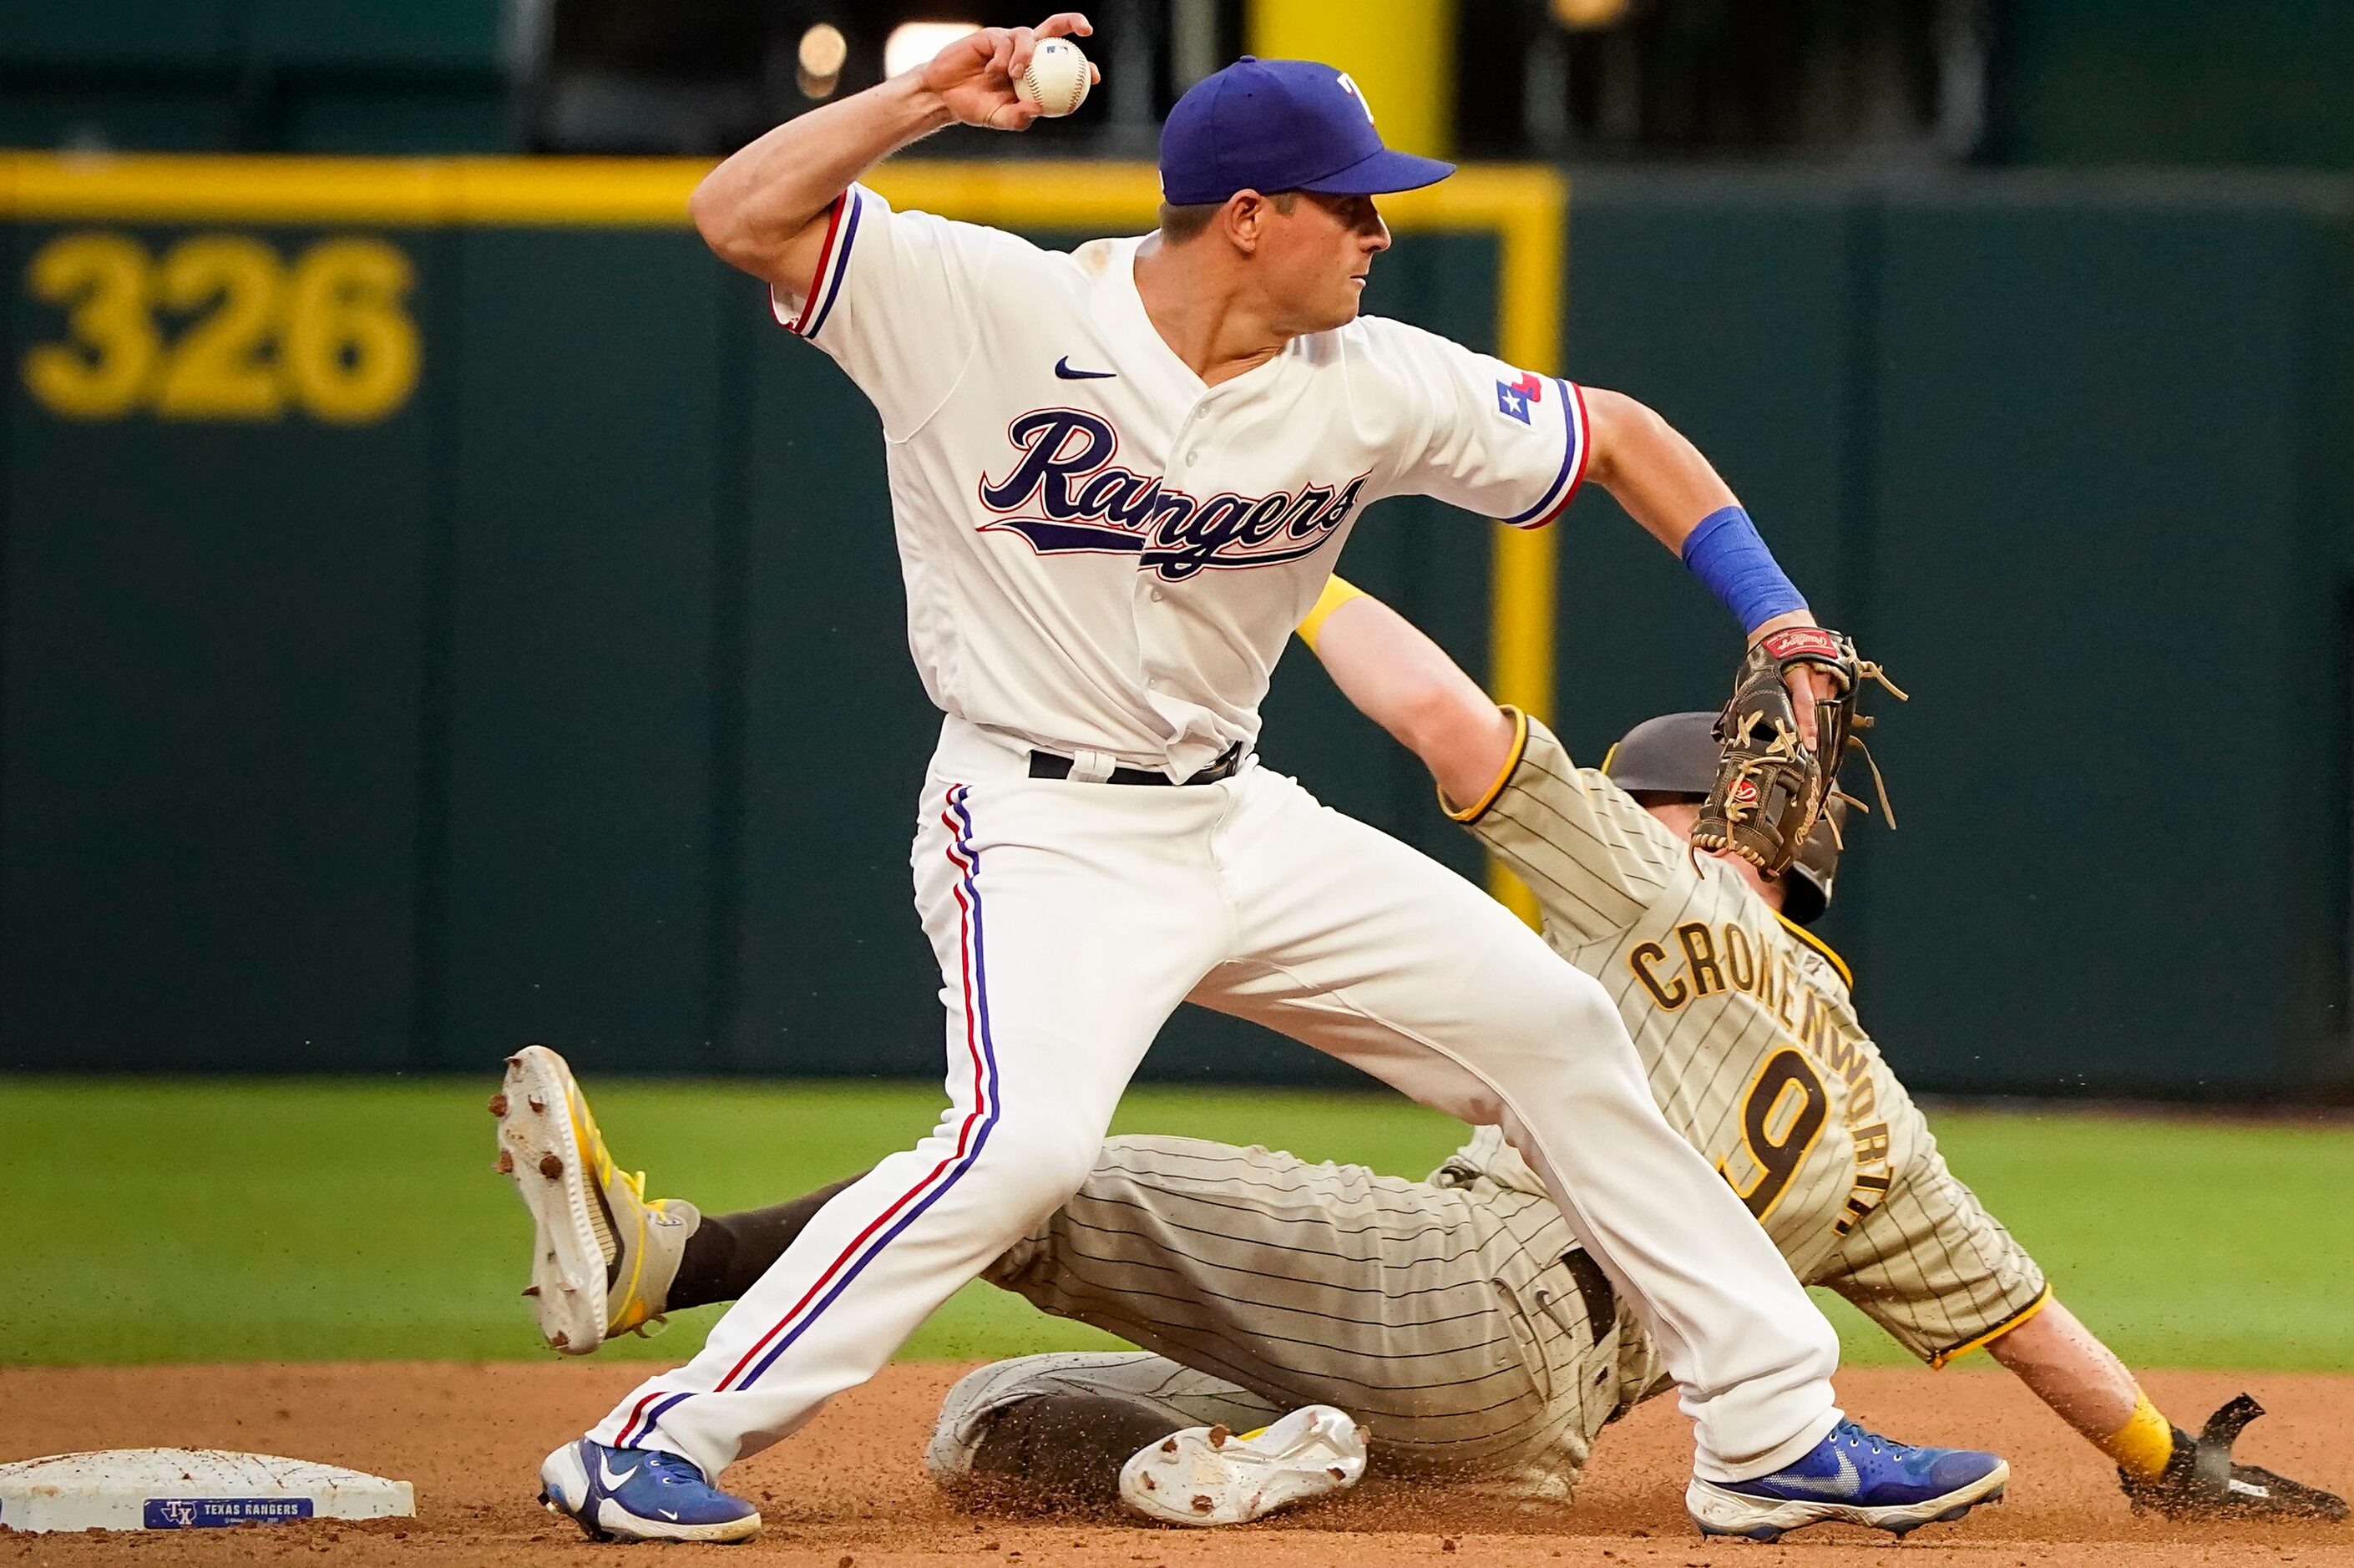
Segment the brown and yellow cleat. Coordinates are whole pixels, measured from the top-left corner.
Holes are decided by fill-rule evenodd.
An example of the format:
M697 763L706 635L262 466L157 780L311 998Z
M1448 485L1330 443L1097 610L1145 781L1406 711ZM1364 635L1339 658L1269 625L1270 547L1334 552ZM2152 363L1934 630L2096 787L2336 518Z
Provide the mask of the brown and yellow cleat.
M535 1225L530 1286L524 1294L533 1299L543 1336L553 1349L583 1356L621 1332L652 1333L661 1324L668 1290L701 1215L683 1200L645 1200L643 1174L621 1172L607 1150L583 1094L560 1054L535 1044L508 1058L502 1089L489 1103L498 1125L496 1170L513 1180Z

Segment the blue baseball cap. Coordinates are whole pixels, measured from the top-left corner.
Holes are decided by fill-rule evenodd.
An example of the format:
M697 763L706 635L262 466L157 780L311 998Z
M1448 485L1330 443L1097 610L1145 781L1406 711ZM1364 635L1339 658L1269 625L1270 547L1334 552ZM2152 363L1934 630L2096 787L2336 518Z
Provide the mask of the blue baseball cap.
M1384 147L1363 96L1346 74L1325 63L1299 60L1264 60L1247 55L1188 89L1172 109L1161 129L1160 171L1164 200L1178 206L1220 203L1246 187L1268 194L1294 191L1340 195L1375 195L1425 187L1454 173L1455 164Z

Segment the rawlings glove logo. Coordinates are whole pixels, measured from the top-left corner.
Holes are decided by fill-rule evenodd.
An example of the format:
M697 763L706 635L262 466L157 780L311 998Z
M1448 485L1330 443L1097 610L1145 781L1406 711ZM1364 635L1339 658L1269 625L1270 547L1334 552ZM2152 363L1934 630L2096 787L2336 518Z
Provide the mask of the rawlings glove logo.
M1761 639L1761 645L1771 657L1783 661L1802 658L1836 662L1842 655L1837 634L1817 626L1795 626L1782 629Z

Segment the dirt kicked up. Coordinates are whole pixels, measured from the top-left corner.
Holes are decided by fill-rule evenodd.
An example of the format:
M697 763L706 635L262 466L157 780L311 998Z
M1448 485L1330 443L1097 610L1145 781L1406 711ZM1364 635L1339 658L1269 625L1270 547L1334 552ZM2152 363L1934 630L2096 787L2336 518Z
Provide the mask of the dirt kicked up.
M923 1478L917 1457L939 1395L959 1368L901 1365L837 1402L802 1434L728 1472L728 1486L761 1504L768 1531L744 1547L595 1546L533 1501L539 1458L633 1385L641 1365L371 1363L0 1371L0 1460L85 1448L154 1446L219 1446L335 1462L415 1483L417 1520L114 1535L0 1535L0 1564L245 1564L323 1559L338 1564L615 1563L634 1553L660 1564L684 1554L822 1568L980 1565L989 1568L1182 1568L1246 1560L1251 1568L1539 1568L1547 1563L1818 1568L1895 1563L1898 1551L1953 1568L2273 1564L2354 1568L2354 1525L2180 1527L2130 1515L2108 1467L2007 1377L1985 1371L1850 1370L1840 1381L1851 1414L1894 1436L1997 1448L2013 1466L2009 1500L1955 1524L1925 1527L1899 1547L1879 1533L1821 1526L1774 1546L1702 1541L1682 1515L1689 1436L1670 1400L1656 1400L1606 1434L1576 1508L1518 1514L1490 1501L1371 1479L1352 1496L1241 1531L1182 1531L1120 1522L981 1517L959 1511ZM2354 1489L2354 1376L2197 1372L2151 1375L2153 1397L2187 1425L2244 1386L2272 1412L2243 1440L2243 1457L2342 1493Z

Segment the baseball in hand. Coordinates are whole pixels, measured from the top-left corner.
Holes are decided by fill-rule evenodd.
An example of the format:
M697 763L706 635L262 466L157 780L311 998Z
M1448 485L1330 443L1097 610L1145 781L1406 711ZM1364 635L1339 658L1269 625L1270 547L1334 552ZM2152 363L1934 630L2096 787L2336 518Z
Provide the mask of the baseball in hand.
M1061 117L1072 113L1084 102L1090 87L1091 70L1086 56L1075 42L1062 37L1040 40L1035 46L1026 70L1014 83L1016 95L1023 102L1037 107L1045 117Z

